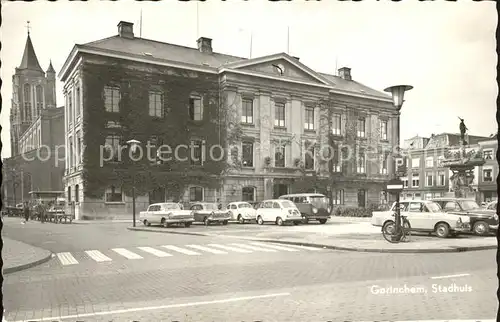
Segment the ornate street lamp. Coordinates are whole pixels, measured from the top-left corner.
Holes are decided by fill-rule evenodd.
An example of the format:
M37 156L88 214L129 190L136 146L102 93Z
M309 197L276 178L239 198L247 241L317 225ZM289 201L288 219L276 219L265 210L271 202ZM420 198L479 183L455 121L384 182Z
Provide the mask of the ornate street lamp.
M394 105L398 113L397 124L397 151L394 160L393 175L393 179L389 181L387 187L387 191L394 193L396 196L396 214L395 219L396 227L396 235L399 235L400 227L401 216L400 211L400 194L403 189L403 182L400 180L398 175L396 157L399 157L400 147L400 111L402 106L404 102L404 95L406 91L413 89L413 86L407 85L396 85L387 88L383 91L391 93ZM398 238L398 236L393 236L393 238Z
M137 226L136 225L136 206L135 187L135 171L133 171L132 176L133 183L132 184L132 190L133 216L133 227ZM130 149L132 153L135 153L141 142L137 140L133 139L130 140L126 142Z

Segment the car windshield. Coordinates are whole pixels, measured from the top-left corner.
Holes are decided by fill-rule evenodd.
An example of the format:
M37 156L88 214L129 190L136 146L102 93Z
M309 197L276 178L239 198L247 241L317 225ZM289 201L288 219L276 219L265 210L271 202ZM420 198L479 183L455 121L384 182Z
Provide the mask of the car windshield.
M295 206L292 202L288 201L282 201L281 203L284 208L294 208Z
M430 202L425 204L427 208L430 212L439 212L441 211L441 207L435 202Z
M217 210L218 208L216 204L208 203L210 204L206 204L202 205L204 206L204 209L209 210Z
M461 201L460 204L463 210L471 210L480 208L478 204L474 201L470 200L471 201L467 200L468 201Z
M174 203L172 204L166 204L165 207L166 210L176 210L180 209L180 206L178 204L174 204Z
M243 204L239 204L238 207L239 208L252 208L252 206L250 204L246 203L241 203Z
M325 196L321 196L319 195L317 196L313 196L309 197L311 201L311 204L318 208L326 208L328 204L327 198Z

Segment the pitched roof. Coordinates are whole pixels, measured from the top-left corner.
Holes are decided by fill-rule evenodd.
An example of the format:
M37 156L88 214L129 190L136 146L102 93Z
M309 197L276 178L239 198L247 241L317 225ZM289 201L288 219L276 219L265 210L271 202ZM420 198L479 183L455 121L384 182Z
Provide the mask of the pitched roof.
M34 48L29 34L28 34L26 43L21 63L19 67L19 69L27 69L41 71L43 72L42 68L41 68L34 50Z
M213 68L220 68L232 63L248 61L249 59L242 57L213 52L209 53L200 52L197 48L183 46L142 38L135 38L131 39L122 37L117 35L80 45L85 48L106 50L128 54L167 60L174 62L185 63L200 66L205 66ZM391 99L391 97L385 93L378 91L358 82L351 80L346 80L340 77L324 73L316 73L328 81L330 86L336 89L360 95L366 94L385 99Z
M48 72L55 73L55 71L53 67L51 60L48 68L47 71Z

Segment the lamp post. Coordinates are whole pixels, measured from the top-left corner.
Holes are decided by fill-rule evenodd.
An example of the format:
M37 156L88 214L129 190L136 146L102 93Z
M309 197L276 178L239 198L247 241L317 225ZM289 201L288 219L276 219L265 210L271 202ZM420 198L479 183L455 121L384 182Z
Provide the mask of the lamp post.
M132 208L133 214L133 227L137 226L136 225L136 211L135 182L135 171L133 171L132 174L132 204L133 210ZM134 153L141 142L137 140L133 139L130 140L125 143L127 143L129 147L131 152Z
M387 189L388 191L396 194L396 214L395 219L396 227L395 227L397 235L399 235L400 227L400 220L401 216L400 211L400 194L403 189L403 182L398 178L400 177L399 172L397 168L397 164L396 157L400 158L399 157L400 153L400 111L404 101L404 95L406 91L413 89L413 86L407 85L396 85L387 88L383 91L391 93L394 105L398 113L397 122L397 151L394 160L393 165L394 163L393 179L388 182ZM397 238L397 236L393 236L393 238Z

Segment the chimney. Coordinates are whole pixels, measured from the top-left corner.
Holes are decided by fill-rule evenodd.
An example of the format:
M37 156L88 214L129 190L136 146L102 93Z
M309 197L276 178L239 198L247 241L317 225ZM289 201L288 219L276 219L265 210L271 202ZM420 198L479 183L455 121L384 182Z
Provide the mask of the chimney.
M200 52L205 53L212 53L212 39L203 37L200 37L197 41L198 49Z
M133 27L133 23L122 21L120 21L118 25L118 32L119 36L123 38L134 39Z
M351 69L347 67L343 67L338 70L339 76L343 79L348 80L352 80L351 75Z

